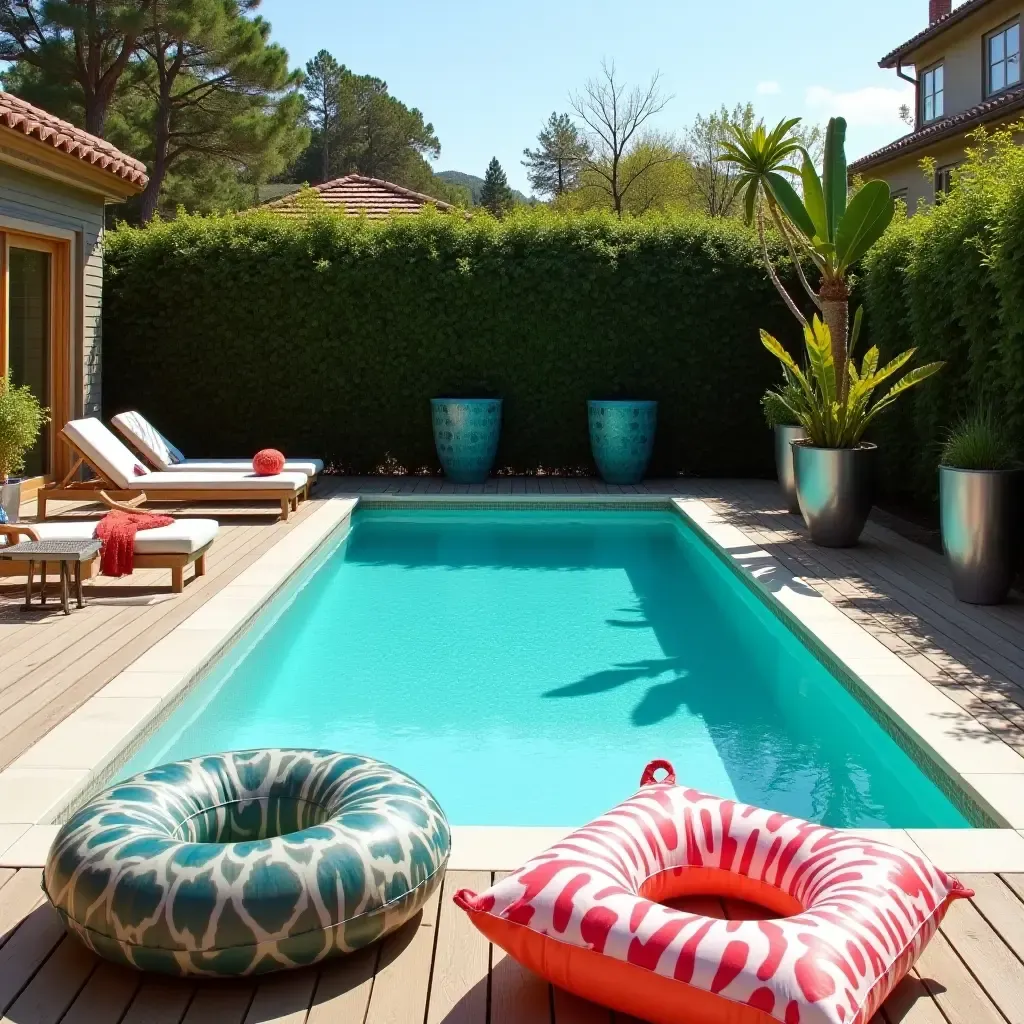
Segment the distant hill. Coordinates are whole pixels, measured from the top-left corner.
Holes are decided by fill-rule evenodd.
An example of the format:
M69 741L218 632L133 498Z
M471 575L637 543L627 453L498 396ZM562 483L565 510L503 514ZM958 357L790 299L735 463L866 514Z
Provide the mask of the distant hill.
M436 172L436 176L453 184L460 185L467 188L471 191L474 204L478 204L480 193L485 180L481 177L468 173L452 170ZM537 201L517 190L513 189L513 194L517 202L532 204Z

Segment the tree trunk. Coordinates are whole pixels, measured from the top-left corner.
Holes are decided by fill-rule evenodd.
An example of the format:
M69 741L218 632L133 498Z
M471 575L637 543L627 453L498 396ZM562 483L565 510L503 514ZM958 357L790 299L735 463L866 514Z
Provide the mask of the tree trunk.
M84 101L85 131L99 138L104 137L108 98L97 94L87 92Z
M152 220L157 211L160 191L167 172L170 131L170 96L168 88L167 95L158 99L159 107L157 112L155 138L154 157L148 183L141 200L141 221L145 224Z
M824 321L830 330L832 355L836 370L839 396L840 402L846 398L848 386L847 362L848 358L849 302L849 292L845 282L841 280L825 281L818 292Z

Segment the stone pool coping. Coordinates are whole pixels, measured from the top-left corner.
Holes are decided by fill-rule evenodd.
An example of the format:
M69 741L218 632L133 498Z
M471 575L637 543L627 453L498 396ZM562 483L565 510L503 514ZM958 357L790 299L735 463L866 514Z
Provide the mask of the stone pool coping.
M1003 828L852 830L924 853L946 870L964 872L1024 872L1024 759L854 621L795 576L739 528L728 523L703 500L650 495L437 495L332 497L206 603L0 773L0 867L41 867L63 814L143 736L317 552L326 540L343 528L358 503L373 507L443 507L660 508L677 511L716 552L851 685L957 788ZM510 870L570 832L571 828L454 826L451 868L467 870Z

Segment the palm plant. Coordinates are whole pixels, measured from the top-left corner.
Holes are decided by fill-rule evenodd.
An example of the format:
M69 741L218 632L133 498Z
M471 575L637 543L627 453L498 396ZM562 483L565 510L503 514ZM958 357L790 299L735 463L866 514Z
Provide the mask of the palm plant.
M903 369L913 356L916 349L909 349L879 369L879 350L874 346L867 352L858 368L852 354L860 333L861 312L858 308L849 348L842 364L836 364L830 329L816 314L804 330L808 369L806 373L779 342L765 330L761 332L762 344L781 361L787 386L776 393L781 404L785 405L804 429L811 445L820 448L856 448L873 419L903 393L939 370L944 363L933 362L910 371L892 385L884 395L872 403L872 395L882 384ZM845 389L839 385L845 376L847 385Z
M737 126L731 128L732 139L724 144L720 159L738 166L748 221L753 219L756 210L764 255L773 283L805 329L810 325L773 270L764 237L764 207L786 244L802 286L821 313L830 333L834 368L847 365L849 322L849 271L881 237L894 216L895 206L886 182L870 181L849 198L845 149L846 120L832 118L826 133L823 174L820 178L810 157L791 134L799 119L780 122L770 133L761 124L749 131ZM810 286L803 271L801 256L808 257L822 276L817 293ZM844 399L851 380L841 371L837 376L837 398ZM785 174L800 175L803 196L799 195ZM803 156L799 171L787 161L798 152Z

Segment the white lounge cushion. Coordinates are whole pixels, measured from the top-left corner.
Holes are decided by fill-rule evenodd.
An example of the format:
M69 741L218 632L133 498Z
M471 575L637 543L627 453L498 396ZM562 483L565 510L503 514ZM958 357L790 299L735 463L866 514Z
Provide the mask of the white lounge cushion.
M235 472L193 472L155 471L132 482L128 489L144 491L150 494L157 494L162 491L181 490L200 492L204 490L215 491L230 491L287 490L295 494L304 490L308 483L308 475L300 473L283 473L272 476L259 476L251 472L247 474Z
M152 464L159 469L167 469L174 465L184 463L185 456L140 413L135 410L115 415L111 420L116 428L133 443Z
M252 459L186 459L183 463L173 464L165 469L169 472L252 472ZM302 473L308 477L317 475L323 471L323 461L318 459L286 459L283 469L285 473L291 472Z
M219 528L217 521L210 519L180 519L169 525L136 532L134 540L135 554L191 554L209 544L217 535ZM81 540L94 538L96 521L76 522L51 520L38 523L24 524L35 532L41 540Z
M155 492L177 490L204 491L253 491L275 489L298 493L307 486L308 476L298 473L284 473L273 476L260 477L252 473L147 471L137 476L135 467L145 468L123 443L98 419L87 418L69 421L62 430L82 453L90 464L121 490Z
M159 470L169 471L232 472L251 472L252 460L241 458L213 459L188 459L158 430L138 411L130 411L115 415L112 419L113 425ZM299 472L309 476L317 475L323 471L323 460L311 458L286 459L282 472Z

